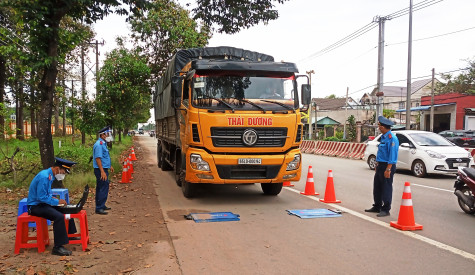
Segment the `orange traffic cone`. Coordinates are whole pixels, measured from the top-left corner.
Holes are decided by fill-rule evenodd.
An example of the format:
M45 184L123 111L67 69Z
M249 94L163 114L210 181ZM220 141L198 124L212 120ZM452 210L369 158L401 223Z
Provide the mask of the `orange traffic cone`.
M321 202L328 203L341 203L341 201L340 200L336 200L334 186L333 179L333 175L332 170L329 170L328 173L327 181L324 199L320 199Z
M127 157L125 161L127 163L128 177L128 178L130 182L132 178L133 180L132 173L131 162Z
M405 185L402 197L402 202L400 208L399 215L397 223L393 221L390 222L390 226L391 226L404 231L422 230L423 226L415 223L415 219L414 217L412 199L410 187L410 183L405 181Z
M122 174L122 177L120 183L130 183L128 178L128 174L126 162L124 162Z
M284 181L283 183L283 187L293 187L294 185L293 183L292 185L290 181Z
M136 161L137 160L134 150L133 146L132 148L132 153L131 151L132 158L131 159L132 161Z
M130 166L130 167L131 173L130 171L131 174L135 172L134 171L132 159L132 155L130 154L129 153L129 158L128 158Z
M306 183L305 192L301 192L301 194L306 195L318 195L320 194L315 192L314 180L313 175L312 166L309 166L308 171L307 179Z

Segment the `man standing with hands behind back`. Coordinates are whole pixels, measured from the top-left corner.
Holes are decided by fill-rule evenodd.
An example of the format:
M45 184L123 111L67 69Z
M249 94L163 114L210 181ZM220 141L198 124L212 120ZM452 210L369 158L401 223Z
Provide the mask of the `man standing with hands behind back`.
M394 123L388 119L382 116L378 116L378 126L379 130L382 134L380 141L376 158L377 164L375 171L373 186L373 193L374 203L372 208L364 210L367 212L379 213L376 216L381 217L389 216L391 207L393 187L392 189L393 177L396 169L396 165L398 158L398 154L399 142L396 136L390 131L391 127Z
M109 187L109 170L114 173L114 170L111 164L111 160L107 144L112 139L111 134L110 127L106 126L98 132L99 138L96 142L93 147L93 161L94 173L96 177L96 199L95 197L96 206L95 213L97 214L106 215L109 213L104 210L108 210L112 209L106 206L106 202L108 197Z

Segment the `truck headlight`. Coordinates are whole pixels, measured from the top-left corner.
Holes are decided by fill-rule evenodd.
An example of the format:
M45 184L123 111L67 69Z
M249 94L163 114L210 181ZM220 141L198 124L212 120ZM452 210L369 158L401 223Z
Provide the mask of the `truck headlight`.
M445 158L445 155L443 155L439 153L429 150L426 150L426 152L430 157L438 159L442 159Z
M301 156L300 154L296 154L295 156L294 154L294 159L290 162L288 163L286 171L290 171L298 169L300 164Z
M196 170L206 171L210 171L210 168L208 163L202 159L202 157L198 154L191 154L190 157L190 163L192 168Z

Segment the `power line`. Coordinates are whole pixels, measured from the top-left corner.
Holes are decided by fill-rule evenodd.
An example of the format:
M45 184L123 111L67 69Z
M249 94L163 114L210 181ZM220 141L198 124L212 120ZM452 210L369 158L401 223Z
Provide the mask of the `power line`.
M321 56L330 52L346 44L368 32L373 29L379 25L373 21L350 34L336 42L326 47L325 48L314 53L309 56L298 61L298 63L302 62L306 62ZM445 0L425 0L418 3L413 6L413 12L431 6ZM388 20L400 17L409 13L409 7L385 16Z
M372 87L376 86L378 84L373 84L363 88L362 88L356 91L349 93L349 95L357 93ZM441 74L445 74L454 72L467 70L471 68L464 68L462 69L458 69L442 72L438 73L439 75ZM425 75L427 76L412 77L410 81L415 80L423 78L432 77L432 75ZM405 81L408 79L404 79L400 80L384 82L383 84L387 84L399 82Z
M475 29L475 25L474 27L472 27L464 29L451 32L438 35L422 38L413 40L413 42L415 41L419 41L431 39L436 38L453 34L461 32L470 30ZM406 41L402 42L398 42L384 45L387 46L391 46L401 44L405 44L409 42Z

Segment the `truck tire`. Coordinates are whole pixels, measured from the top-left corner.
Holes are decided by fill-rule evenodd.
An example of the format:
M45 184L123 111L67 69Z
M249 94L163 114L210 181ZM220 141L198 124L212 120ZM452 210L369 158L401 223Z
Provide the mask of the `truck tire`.
M159 162L159 167L161 167L162 171L168 171L172 170L172 166L167 162L165 158L165 154L163 152L163 148L161 145L159 150L159 154L158 158L159 158L158 164Z
M281 192L283 185L283 183L261 183L261 187L265 195L271 195L275 196L279 194Z
M179 187L180 186L182 185L182 177L181 173L183 169L182 168L182 159L181 155L177 155L176 159L175 172L175 177L176 183ZM184 178L184 175L183 176Z
M181 187L184 197L188 198L192 198L195 196L196 190L196 184L193 184L184 180L184 172L183 175L183 179L181 182Z
M162 159L161 157L162 153L162 149L160 144L157 144L157 164L158 168L161 168L162 166Z

